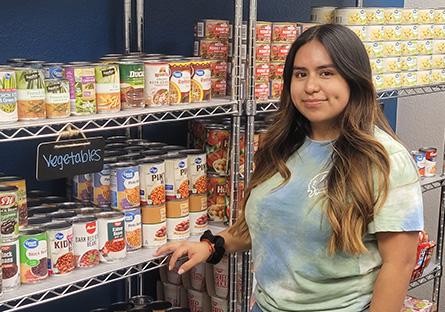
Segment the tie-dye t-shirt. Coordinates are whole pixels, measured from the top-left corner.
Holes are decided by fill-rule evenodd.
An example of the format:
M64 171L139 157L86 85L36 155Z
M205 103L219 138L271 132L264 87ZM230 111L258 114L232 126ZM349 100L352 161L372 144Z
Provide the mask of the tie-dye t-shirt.
M257 302L263 311L279 312L277 311L318 311L354 312L363 311L372 299L373 286L381 265L381 258L377 247L376 232L418 231L423 229L423 206L421 189L417 171L409 153L402 145L380 129L376 129L375 136L386 149L390 157L391 168L390 177L390 188L387 200L369 225L364 241L369 252L358 256L353 256L340 252L332 256L327 255L327 242L330 235L330 227L327 219L322 210L322 204L317 199L325 189L325 179L332 150L332 142L318 142L307 139L297 152L288 159L287 165L292 174L287 184L277 188L282 181L281 175L277 174L254 189L251 194L246 207L246 216L252 240L253 261L257 284L255 295Z

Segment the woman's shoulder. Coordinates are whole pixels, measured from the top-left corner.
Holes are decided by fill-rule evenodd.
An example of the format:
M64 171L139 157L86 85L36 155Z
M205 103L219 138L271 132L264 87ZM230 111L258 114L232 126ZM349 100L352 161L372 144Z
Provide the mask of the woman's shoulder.
M378 142L382 144L386 150L389 156L399 153L409 153L405 146L395 138L383 130L378 127L375 127L374 136Z

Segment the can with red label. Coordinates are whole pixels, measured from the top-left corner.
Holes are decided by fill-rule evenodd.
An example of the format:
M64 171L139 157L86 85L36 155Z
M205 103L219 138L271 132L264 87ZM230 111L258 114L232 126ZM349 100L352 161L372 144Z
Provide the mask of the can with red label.
M197 22L195 29L195 36L198 38L204 38L216 40L227 40L229 37L230 30L229 26L229 22L226 20L218 20L207 19Z
M278 99L280 98L284 83L282 79L275 79L270 81L270 90L271 96L270 94L271 99Z
M6 243L16 241L18 237L19 233L19 218L17 200L17 196L18 188L14 186L0 185L0 219L1 239L1 243Z
M75 261L76 267L81 268L86 268L94 266L99 264L100 260L98 246L98 237L97 218L91 215L82 215L84 216L79 216L73 219L73 252L75 257Z
M269 44L257 44L256 47L256 60L259 62L270 62L271 56L271 45Z
M272 26L272 42L281 42L290 43L294 42L299 34L298 32L297 34L297 27L296 23L277 22L279 23L273 23Z
M270 74L269 78L272 80L277 79L281 79L283 78L284 70L284 62L280 61L278 62L274 62L270 63L269 68L270 66Z
M212 79L211 83L212 93L212 97L221 97L226 96L227 92L227 84L226 79Z
M210 124L206 126L206 131L205 135L206 139L205 148L207 155L207 166L208 172L215 173L222 175L227 175L227 165L229 158L229 146L231 133L229 128L231 127L217 124Z
M283 62L285 61L291 45L287 43L273 43L271 46L271 54L270 56L271 62L281 61Z
M437 155L437 148L433 147L428 147L426 148L421 148L420 151L424 153L425 153L425 177L430 177L435 176L437 169L436 170L437 161L436 163Z
M224 221L225 216L228 202L227 179L225 177L213 174L208 174L208 195L207 199L208 203L208 215L210 221Z
M257 63L255 67L255 80L258 81L267 81L269 80L270 72L270 67L269 63Z
M259 43L270 43L272 38L272 23L270 22L258 21L256 25L256 42Z
M19 216L19 227L23 227L27 225L28 214L27 201L27 197L26 182L23 177L13 176L5 176L0 178L0 184L17 187L17 204Z
M228 41L223 42L215 40L202 39L194 41L194 56L199 56L204 58L209 59L221 60L226 61L228 57L229 46L228 45Z
M125 227L124 214L119 212L103 212L96 215L98 221L99 237L99 253L101 262L113 262L121 260L126 257L127 253L125 238Z
M270 93L270 89L269 82L260 81L255 83L255 98L260 101L263 101L268 100Z
M226 79L227 75L228 68L228 64L226 61L212 60L211 61L210 67L211 73L212 80L213 79L219 78Z
M416 151L411 151L411 154L415 162L420 176L425 176L425 161L426 163L425 157L425 153L418 150L414 150Z

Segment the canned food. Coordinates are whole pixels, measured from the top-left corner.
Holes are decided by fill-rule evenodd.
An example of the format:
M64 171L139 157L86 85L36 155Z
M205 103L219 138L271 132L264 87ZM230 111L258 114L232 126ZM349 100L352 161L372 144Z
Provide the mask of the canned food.
M169 63L170 69L169 99L169 104L171 105L185 103L190 103L191 79L191 63L187 61L173 61Z
M433 39L434 35L434 24L419 24L418 27L418 39L421 40Z
M432 57L432 68L434 69L438 69L445 68L445 54L441 54L439 55L433 54Z
M384 41L383 43L382 41L383 49L383 55L386 57L396 57L401 56L402 49L401 46L401 42L399 41Z
M270 67L269 63L256 63L255 68L255 77L256 81L267 81L269 80L270 72Z
M212 87L212 97L221 97L226 96L227 92L227 84L226 79L212 79L211 83Z
M165 203L165 164L163 159L159 157L151 157L144 159L142 159L139 165L140 181L140 187L141 205L159 205Z
M165 221L166 221L166 208L165 204L161 204L163 205L151 206L142 206L141 210L142 218L142 223L145 224L159 224Z
M433 30L433 35L434 39L445 39L445 24L440 24L442 25L434 25Z
M124 162L122 163L117 163L110 166L111 170L110 178L111 200L111 208L122 210L139 207L140 203L140 192L139 169L135 162Z
M96 113L96 89L95 70L93 66L85 65L66 65L63 67L64 71L64 77L69 81L70 89L70 95L71 113L74 115L90 115Z
M48 278L48 251L47 234L45 230L41 228L29 228L21 230L19 240L20 248L20 271L21 283L24 284L34 283L42 280Z
M297 30L297 26L296 23L276 22L277 23L272 23L272 42L276 43L280 42L285 43L293 43L300 34L301 32Z
M423 71L418 71L417 74L417 79L418 85L427 85L432 83L432 71L430 70L425 70Z
M280 99L284 84L282 79L276 79L270 81L270 95L271 99Z
M270 43L272 38L272 22L258 21L256 25L256 42L259 43Z
M190 186L189 190L191 194L205 194L207 191L207 164L206 153L198 149L192 149L188 150L182 150L181 153L187 155L187 174L189 181Z
M270 93L269 83L267 82L256 82L255 85L255 96L256 100L260 101L264 101L268 100Z
M360 26L354 25L356 26L345 26L354 32L359 38L359 39L363 41L367 40L367 27L365 26Z
M432 72L432 81L435 83L441 83L445 82L445 69L433 69Z
M73 250L73 226L67 222L59 222L55 223L52 223L45 226L47 232L48 238L48 273L51 275L63 275L74 270L75 266L75 260Z
M401 26L399 25L384 25L383 28L383 40L395 41L396 40L401 40Z
M123 142L121 143L110 143L106 144L105 149L108 150L123 150L123 148L128 147L128 144Z
M401 41L401 55L404 56L413 56L418 54L418 46L417 41L413 40L409 41ZM425 54L427 54L426 52Z
M418 17L418 23L421 24L430 24L434 23L434 16L435 10L433 9L417 9Z
M416 151L411 151L411 155L412 155L414 160L416 164L417 169L420 176L424 176L425 174L425 161L426 161L425 157L425 153L418 150L414 150Z
M271 45L269 44L256 44L256 60L259 62L270 62L271 56Z
M384 56L383 50L384 51L382 42L365 42L364 45L367 51L370 58L379 58Z
M145 247L153 247L162 245L167 242L166 210L166 205L161 205L157 206L142 206L142 213L143 245Z
M25 58L11 58L7 60L8 65L9 64L12 64L14 66L23 66L26 61L29 61Z
M207 101L211 100L211 80L212 76L211 69L211 61L203 60L198 61L191 61L191 68L192 72L191 79L190 102L198 102Z
M187 155L180 153L173 153L175 154L168 155L164 157L165 163L165 186L166 192L165 192L167 200L182 199L188 198L189 194L189 183L187 173Z
M41 205L43 206L39 206L31 207L29 210L29 216L34 217L32 216L39 215L45 215L49 213L55 212L59 210L57 207L53 206L45 206Z
M421 71L424 70L431 70L432 68L432 55L418 55L417 58L417 70Z
M92 181L92 175L90 174L81 174L83 175L78 175L73 177L72 184L72 194L73 198L79 201L86 202L90 202L91 200L93 190Z
M190 225L191 229L190 231L191 235L198 235L204 233L208 228L208 217L207 210L204 210L200 212L190 212L189 219L190 217Z
M14 290L20 286L20 258L19 241L18 240L8 243L1 243L2 261L2 288L6 291Z
M348 25L366 25L367 23L367 15L365 10L361 8L350 7L347 7L343 8L339 8L335 9L335 22L339 24Z
M178 200L173 200L167 201L166 205L167 219L167 236L168 240L172 240L185 239L190 236L190 228L189 207L189 203L188 199L182 199Z
M190 212L200 212L206 210L207 210L207 193L203 194L195 194L190 196L189 201L189 208Z
M364 8L364 9L366 13L367 23L368 25L385 24L385 20L384 9L382 8L373 7L369 8Z
M227 76L228 63L224 61L212 60L211 59L210 67L212 78L220 78L225 79Z
M116 112L120 111L121 107L120 79L119 65L115 64L96 64L94 67L95 71L96 87L96 97L97 113L109 113Z
M223 42L215 40L203 39L194 41L194 56L197 57L199 56L205 59L219 60L223 61L227 60L229 47L227 42Z
M225 211L227 209L228 199L227 181L225 177L219 176L211 173L208 177L208 203L207 201L208 208L208 212L209 220L214 221L224 221Z
M404 56L400 58L401 70L404 71L413 71L417 70L417 56Z
M169 84L170 70L168 62L154 61L145 61L144 64L144 73L145 85L144 94L145 104L148 106L156 106L167 105L169 102Z
M280 62L273 62L269 64L270 70L270 74L269 78L272 80L277 79L281 79L283 78L284 70L284 63Z
M438 148L432 147L426 147L428 148L423 148L419 149L421 152L425 154L425 175L426 177L430 177L435 176L437 170L436 169L437 149Z
M74 209L80 208L84 206L80 203L78 202L65 202L61 203L57 203L55 207L61 210L70 211L74 211Z
M230 31L229 25L229 21L225 20L218 20L206 19L197 22L195 28L195 36L198 38L204 38L218 40L228 40Z
M27 201L26 180L24 178L16 176L5 176L0 178L0 184L17 187L16 200L19 220L18 225L22 227L27 225L28 214ZM0 202L0 207L2 205Z
M127 253L125 239L124 214L117 212L103 212L103 213L96 214L99 232L99 246L100 262L112 262L124 259Z
M76 216L76 213L73 211L66 211L60 210L53 213L47 214L47 216L51 218L54 221L63 221L65 220Z
M144 63L139 61L119 61L120 85L120 89L121 105L123 110L128 109L142 107L144 106Z
M43 71L39 69L27 68L16 68L17 84L17 96L18 118L20 120L31 120L46 118L45 99L45 87Z
M110 158L105 158L103 167L102 171L98 172L92 174L92 201L94 205L109 205L111 202L111 192L110 188L111 170L111 163L116 159Z
M384 26L380 25L376 25L372 26L367 26L366 29L366 40L369 41L381 41L385 40L385 35Z
M98 234L97 221L96 217L92 216L79 216L73 219L73 249L75 260L76 267L83 268L91 267L99 264L100 259L99 254L99 241Z
M285 61L291 45L286 43L286 44L277 43L273 43L271 46L271 50L270 59L272 62L281 61Z
M400 8L401 14L401 23L404 24L417 24L418 22L418 14L417 9Z
M132 251L140 249L142 247L142 243L141 210L139 207L134 209L124 210L125 218L125 235L126 241L127 251Z
M401 25L401 40L417 40L419 36L419 32L418 25Z
M384 8L385 23L388 24L400 24L402 20L402 13L400 8Z
M78 208L73 211L79 216L92 215L94 215L101 212L105 212L105 208L93 207L86 207L84 208ZM107 210L109 210L108 207L107 205Z
M43 69L43 64L44 66L45 61L33 60L28 60L24 62L24 65L27 67L35 69Z
M18 188L15 186L3 185L3 183L0 187L0 216L1 242L5 243L17 240L19 233L19 220L18 205L17 201L18 197Z
M45 79L63 79L63 67L62 69L63 63L45 63L44 65L43 63L44 75Z
M336 7L325 6L323 7L312 7L311 10L311 21L314 22L324 24L330 23L334 23L335 21L335 11Z
M67 118L70 114L70 104L69 83L67 80L59 79L45 79L45 94L46 116L48 118Z
M14 122L18 120L17 105L17 84L15 71L11 69L0 69L0 123L9 123Z
M28 225L30 226L34 226L46 224L51 223L51 218L47 216L34 216L29 218L28 219Z
M207 155L207 168L209 172L217 173L223 175L227 174L227 165L229 158L229 144L231 135L230 128L225 126L212 124L207 126L206 127L206 139L205 148Z

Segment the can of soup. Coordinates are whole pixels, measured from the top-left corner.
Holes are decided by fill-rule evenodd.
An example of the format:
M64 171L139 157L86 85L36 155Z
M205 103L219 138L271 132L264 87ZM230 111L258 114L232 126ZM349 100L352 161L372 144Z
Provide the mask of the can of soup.
M96 215L98 221L99 235L99 242L100 262L113 262L124 259L127 254L125 238L125 222L123 213L117 212L104 212Z
M224 221L225 211L227 209L228 201L228 195L227 182L226 177L213 174L208 174L208 195L207 200L208 212L209 220L214 221Z
M73 227L71 223L64 221L51 223L45 226L48 237L48 274L57 276L64 275L73 271L75 267L75 260L73 250Z
M98 264L100 260L99 253L99 243L97 222L97 218L91 215L89 216L83 215L85 216L79 216L73 219L73 251L75 258L75 263L76 267L82 268L86 268L94 266Z

